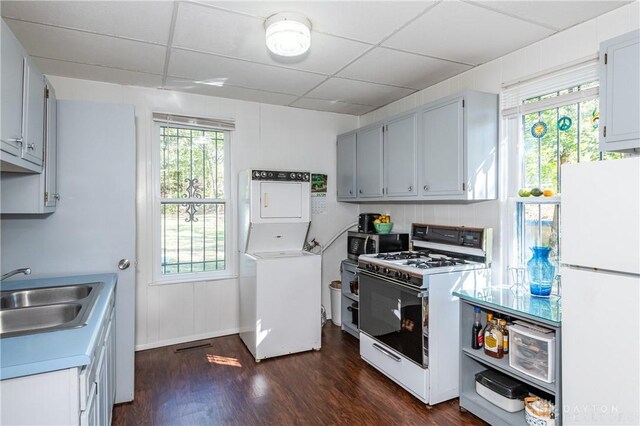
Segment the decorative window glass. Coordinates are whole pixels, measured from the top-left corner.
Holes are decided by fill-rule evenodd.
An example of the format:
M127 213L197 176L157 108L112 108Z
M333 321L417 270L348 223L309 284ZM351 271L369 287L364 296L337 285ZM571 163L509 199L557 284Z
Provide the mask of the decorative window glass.
M561 194L562 190L561 164L620 158L621 154L600 152L598 139L599 107L598 92L590 89L597 88L598 82L594 81L587 84L578 85L523 100L523 104L527 104L525 113L521 115L522 171L521 188L551 190L555 194ZM557 264L560 257L559 248L560 232L559 234L560 198L533 198L529 200L516 203L516 237L519 263L525 263L531 256L530 246L548 246L552 248L550 259ZM579 96L579 92L589 91L585 96ZM538 102L542 108L538 110L534 107Z
M228 243L226 227L227 199L227 142L229 133L227 131L166 123L159 123L160 148L159 163L160 194L158 203L160 230L160 257L159 262L162 276L221 271L228 267L226 255Z

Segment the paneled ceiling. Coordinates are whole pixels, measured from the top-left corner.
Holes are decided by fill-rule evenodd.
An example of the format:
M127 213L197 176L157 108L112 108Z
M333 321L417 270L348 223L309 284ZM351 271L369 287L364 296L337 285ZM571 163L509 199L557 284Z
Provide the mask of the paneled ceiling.
M3 1L1 5L1 14L42 71L46 74L187 92L310 109L361 115L484 63L624 5L630 1L457 1L158 1ZM307 55L294 60L283 60L270 55L264 42L264 20L277 12L299 12L312 22L312 46Z

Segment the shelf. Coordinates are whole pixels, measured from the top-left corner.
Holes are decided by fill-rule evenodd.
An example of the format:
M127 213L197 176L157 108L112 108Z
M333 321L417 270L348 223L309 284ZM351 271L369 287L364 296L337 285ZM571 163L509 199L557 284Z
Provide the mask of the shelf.
M342 295L347 298L353 300L351 301L359 302L359 296L354 294L350 292L343 292Z
M520 425L526 425L525 413L524 410L512 413L504 410L485 399L479 395L474 390L461 394L459 397L460 406L475 414L484 420L492 424L503 424L515 426Z
M555 195L557 196L547 197L543 196L537 197L532 196L528 197L509 197L509 201L516 202L527 204L556 204L561 202L561 195Z
M555 383L547 383L533 377L525 374L511 367L509 363L508 355L501 359L496 359L489 356L485 355L483 349L477 350L472 349L469 345L462 348L463 353L477 361L490 367L510 375L526 384L529 384L543 391L555 396L556 390Z

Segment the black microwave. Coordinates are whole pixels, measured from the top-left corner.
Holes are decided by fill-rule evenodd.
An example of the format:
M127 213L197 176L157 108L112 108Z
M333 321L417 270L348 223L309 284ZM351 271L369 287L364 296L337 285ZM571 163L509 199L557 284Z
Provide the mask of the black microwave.
M409 236L407 233L400 233L378 234L364 233L348 231L348 259L357 260L359 255L404 251L408 250Z

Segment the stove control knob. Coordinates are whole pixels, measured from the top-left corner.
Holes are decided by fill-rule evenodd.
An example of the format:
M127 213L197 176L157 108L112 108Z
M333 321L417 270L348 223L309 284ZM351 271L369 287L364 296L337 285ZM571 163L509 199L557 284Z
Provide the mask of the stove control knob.
M402 279L406 281L409 281L409 274L405 273L402 274Z
M260 177L260 173L259 171L255 171L254 173L254 177Z
M303 178L302 177L302 173L297 173L298 180L299 179Z
M382 269L382 272L386 275L388 275L390 271L389 269L385 267L385 268Z
M296 175L296 174L292 172L290 175L291 179L294 179Z
M309 180L309 174L307 173L304 174L304 179L307 180Z
M365 268L368 270L370 270L372 267L373 266L369 264L365 264Z
M401 272L397 271L394 274L394 276L397 278L401 278L402 274Z
M264 171L261 172L261 177L263 177L263 178L267 176L267 173Z

